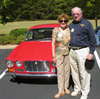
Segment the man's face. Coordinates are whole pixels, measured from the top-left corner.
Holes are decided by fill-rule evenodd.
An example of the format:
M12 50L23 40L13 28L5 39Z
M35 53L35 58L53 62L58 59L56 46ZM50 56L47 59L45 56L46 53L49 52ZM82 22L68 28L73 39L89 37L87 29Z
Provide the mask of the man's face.
M82 16L82 14L81 14L79 9L77 7L75 10L74 8L72 14L75 21L77 22L81 20Z

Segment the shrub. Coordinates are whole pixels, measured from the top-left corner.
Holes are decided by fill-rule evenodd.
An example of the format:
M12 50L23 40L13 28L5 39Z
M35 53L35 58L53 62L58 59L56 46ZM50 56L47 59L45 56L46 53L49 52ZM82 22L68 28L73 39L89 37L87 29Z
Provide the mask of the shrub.
M0 36L0 45L13 44L15 44L16 37L13 35L6 35L4 36Z
M17 37L16 44L20 44L23 40L24 41L26 34L22 35L21 35Z
M11 40L10 44L16 44L16 41L15 40Z
M5 39L6 44L15 44L16 37L13 35L7 35L6 34Z
M18 29L13 30L8 34L10 35L14 35L17 39L18 36L23 35L27 33L28 29L24 28L20 28Z
M0 45L13 44L19 44L23 41L24 41L26 34L28 30L29 29L15 29L17 30L13 30L8 34L10 35L0 35Z
M5 43L5 37L4 36L0 36L0 45L4 45Z
M16 37L13 35L6 35L5 38L7 38L11 41L12 40L16 40Z
M8 38L12 41L9 43L14 44L16 44L16 40L17 38L13 35L10 36L9 34L10 37Z
M5 36L7 34L0 34L0 36Z

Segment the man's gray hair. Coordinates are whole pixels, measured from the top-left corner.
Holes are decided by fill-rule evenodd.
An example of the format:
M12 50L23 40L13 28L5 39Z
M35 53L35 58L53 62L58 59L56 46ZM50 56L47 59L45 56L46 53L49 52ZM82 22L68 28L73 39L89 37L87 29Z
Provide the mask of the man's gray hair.
M77 7L73 7L75 8L72 8L71 12L73 15L73 10L75 9L79 9L81 14L82 14L82 12L81 8Z

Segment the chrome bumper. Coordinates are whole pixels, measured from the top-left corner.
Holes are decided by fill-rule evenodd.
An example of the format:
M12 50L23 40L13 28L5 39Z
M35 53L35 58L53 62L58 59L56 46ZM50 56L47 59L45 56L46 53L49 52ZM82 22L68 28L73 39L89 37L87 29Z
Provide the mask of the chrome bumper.
M8 75L12 75L13 77L26 78L56 78L57 76L57 74L21 74L13 72L14 73L12 73L8 71L4 72Z

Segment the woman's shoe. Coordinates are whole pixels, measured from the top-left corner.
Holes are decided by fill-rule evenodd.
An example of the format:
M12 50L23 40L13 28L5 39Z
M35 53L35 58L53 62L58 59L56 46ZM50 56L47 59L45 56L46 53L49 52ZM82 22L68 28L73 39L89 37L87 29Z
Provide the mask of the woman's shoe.
M65 89L65 93L68 94L70 94L70 91L67 89Z
M65 95L65 91L64 93L57 93L55 96L55 98L59 98L61 96Z

